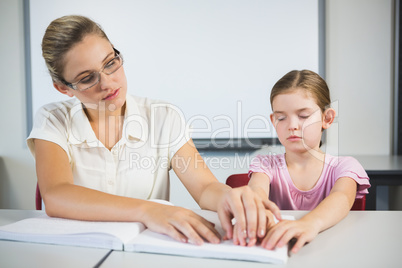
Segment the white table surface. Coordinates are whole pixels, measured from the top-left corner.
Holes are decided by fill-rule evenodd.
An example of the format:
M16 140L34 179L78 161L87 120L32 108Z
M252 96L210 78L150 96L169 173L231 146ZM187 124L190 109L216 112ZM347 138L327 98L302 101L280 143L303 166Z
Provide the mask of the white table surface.
M17 242L0 240L0 267L8 268L39 267L60 268L64 267L68 268L93 267L97 265L99 261L103 259L110 250L103 249L76 247L56 245ZM10 210L0 209L0 226L8 224L25 218L38 216L44 212L42 211L28 210Z
M217 267L221 268L226 267L234 268L241 267L251 268L256 267L362 267L402 267L402 211L351 211L347 217L335 226L321 233L310 243L302 248L298 253L291 256L285 266L251 262L205 259L153 254L113 251L99 267L155 267L194 268L203 267L212 268ZM0 267L94 267L109 251L101 249L39 244L7 241L0 241ZM36 216L43 212L23 210L0 210L0 225L7 224L24 218ZM283 214L294 215L297 219L306 213L302 211L282 211Z
M402 267L402 211L351 211L345 219L333 227L319 234L313 241L302 248L298 253L291 256L286 265L272 265L264 263L203 259L164 255L113 251L101 267L134 267L138 268L147 267L201 268L222 268L226 267L235 268L245 267L249 268L268 267L307 267L334 267L339 268L354 267ZM283 214L294 215L297 219L307 212L295 211L283 211Z

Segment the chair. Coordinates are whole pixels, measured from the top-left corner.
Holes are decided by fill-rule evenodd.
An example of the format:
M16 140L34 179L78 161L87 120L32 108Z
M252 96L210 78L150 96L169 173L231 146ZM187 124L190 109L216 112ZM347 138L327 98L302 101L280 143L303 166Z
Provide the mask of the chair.
M35 198L36 210L42 210L42 200L38 184L37 183L36 190L36 194Z
M231 175L227 178L226 183L229 186L233 188L240 187L248 184L249 178L247 173L242 173L240 174L235 174ZM356 198L351 210L365 210L366 204L366 197L364 194L363 198Z

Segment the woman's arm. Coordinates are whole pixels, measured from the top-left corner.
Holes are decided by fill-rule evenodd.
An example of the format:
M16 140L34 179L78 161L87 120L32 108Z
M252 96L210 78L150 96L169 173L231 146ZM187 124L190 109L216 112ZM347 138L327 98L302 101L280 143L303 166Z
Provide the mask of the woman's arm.
M349 212L354 202L356 194L357 186L356 182L352 178L344 177L337 180L328 196L314 209L299 220L291 221L285 220L281 221L270 229L267 235L262 242L262 246L268 249L272 249L276 247L281 247L285 245L293 238L297 238L297 241L293 247L291 252L295 253L307 242L311 241L316 237L318 233L331 227L343 219Z
M270 180L269 176L264 173L258 172L254 172L251 176L250 180L248 184L252 190L258 194L263 200L267 200L267 208L270 210L267 213L268 221L267 226L268 230L275 222L274 221L273 215L274 216L279 220L281 220L281 217L280 210L277 205L273 202L269 200L270 184Z
M102 221L136 221L144 223L151 230L168 235L179 241L190 241L196 244L202 244L202 237L211 242L218 243L219 239L213 225L192 211L177 207L159 204L154 202L108 194L103 192L75 185L73 182L73 177L67 154L61 147L54 143L37 139L35 141L35 152L37 176L41 194L45 204L46 212L49 216L83 220Z
M269 198L270 180L270 179L266 174L258 172L254 172L251 176L250 180L248 184L253 190L261 196L261 198L267 199Z
M281 220L280 210L277 205L273 202L269 200L270 182L270 178L266 174L258 172L254 172L251 176L248 186L255 194L259 196L264 205L265 209L265 214L260 218L264 217L259 226L258 233L258 238L262 239L266 234L267 230L269 230L275 223L274 215L278 220ZM234 235L234 242L238 241L237 233L238 225L235 225L234 230L235 228ZM257 242L256 240L247 244L252 247Z
M247 186L232 189L231 187L221 183L216 179L203 160L191 140L180 148L172 160L172 166L175 172L186 188L201 208L217 211L224 230L225 230L227 239L236 238L235 244L246 245L246 240L249 240L248 245L254 245L258 237L264 237L266 228L266 214L265 210L267 203L257 194ZM236 219L236 229L237 235L233 234L232 218ZM186 163L186 165L180 164L181 163Z

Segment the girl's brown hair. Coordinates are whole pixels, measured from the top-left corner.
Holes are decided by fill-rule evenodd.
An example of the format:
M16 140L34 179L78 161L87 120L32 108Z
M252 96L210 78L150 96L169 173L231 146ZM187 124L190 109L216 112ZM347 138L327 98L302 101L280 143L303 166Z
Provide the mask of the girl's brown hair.
M75 15L70 15L59 18L51 22L47 28L42 41L42 55L45 60L47 67L54 82L63 81L64 61L65 54L75 45L83 40L87 35L94 34L104 38L110 42L107 36L99 24L96 23L87 17Z
M289 93L297 89L303 89L313 97L323 113L328 107L329 109L331 102L329 89L325 80L321 78L318 74L312 71L308 70L293 70L286 74L280 79L277 82L272 88L270 97L271 107L274 99L277 95Z

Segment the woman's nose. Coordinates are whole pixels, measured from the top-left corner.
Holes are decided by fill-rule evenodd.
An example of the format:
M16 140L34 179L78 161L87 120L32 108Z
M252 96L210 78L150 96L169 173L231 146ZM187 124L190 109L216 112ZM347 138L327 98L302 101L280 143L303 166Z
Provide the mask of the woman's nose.
M102 72L100 72L100 78L99 76L100 82L99 80L100 87L102 90L106 90L110 89L112 81L113 81L112 76L113 75L108 75Z

